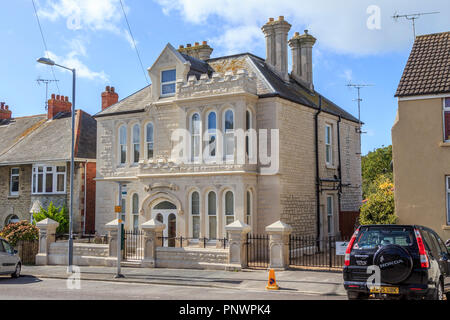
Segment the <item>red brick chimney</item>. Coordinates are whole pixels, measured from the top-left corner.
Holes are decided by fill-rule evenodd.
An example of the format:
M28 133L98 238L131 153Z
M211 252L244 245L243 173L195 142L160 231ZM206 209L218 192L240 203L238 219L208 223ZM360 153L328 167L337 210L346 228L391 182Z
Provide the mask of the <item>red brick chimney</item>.
M118 102L119 98L118 94L115 92L115 88L114 87L106 86L105 93L104 91L101 95L102 99L102 111L105 109Z
M11 119L12 112L9 110L9 106L7 104L5 107L5 102L0 102L0 120L7 119Z
M63 96L52 94L51 98L48 102L48 119L52 119L57 113L62 112L71 112L72 103L70 102L69 101L67 96Z

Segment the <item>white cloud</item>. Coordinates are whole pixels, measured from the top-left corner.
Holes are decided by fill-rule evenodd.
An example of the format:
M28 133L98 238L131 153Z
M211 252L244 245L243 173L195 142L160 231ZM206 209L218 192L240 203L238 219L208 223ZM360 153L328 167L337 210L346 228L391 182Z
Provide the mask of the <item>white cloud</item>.
M248 50L249 46L249 43L253 42L254 39L261 36L261 31L259 27L253 26L243 26L239 26L234 28L230 28L224 31L224 35L210 39L210 41L213 45L217 45L221 47L225 48L224 53L227 54L232 54L238 52L242 52Z
M71 44L75 50L70 51L66 56L59 56L50 51L45 52L45 56L47 56L52 60L59 64L69 68L75 68L76 70L77 77L86 79L91 80L99 80L105 82L109 81L108 77L104 71L98 72L93 71L80 60L79 57L85 55L85 51L84 47L81 42L73 41L72 40ZM66 70L59 68L54 68L61 71Z
M255 30L263 25L269 17L276 17L281 14L293 25L292 31L301 31L306 27L318 40L317 45L341 53L362 55L369 54L376 54L408 48L412 42L412 29L411 22L404 19L396 22L390 17L396 12L402 14L420 12L440 11L440 14L420 17L416 22L416 29L418 34L448 31L448 14L450 10L450 2L446 0L425 1L421 0L350 0L345 2L332 0L318 0L314 1L304 0L227 0L215 1L212 5L210 0L154 0L161 5L164 13L178 12L186 21L197 24L220 23L225 31L218 42L225 46L225 50L232 51L240 46L226 41L226 39L235 39L239 32L242 38L248 40L247 50L252 48L252 43L264 43L264 38L261 32L256 35ZM370 13L376 12L367 9L374 5L380 7L380 29L373 28L369 30L367 22L370 17L371 25L375 25Z

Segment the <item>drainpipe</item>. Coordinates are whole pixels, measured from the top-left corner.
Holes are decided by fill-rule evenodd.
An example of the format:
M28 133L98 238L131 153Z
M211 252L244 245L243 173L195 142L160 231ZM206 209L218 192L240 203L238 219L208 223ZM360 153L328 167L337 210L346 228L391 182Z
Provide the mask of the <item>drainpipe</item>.
M316 230L317 241L319 242L320 237L321 233L320 226L320 173L319 166L318 133L318 117L322 110L322 98L320 94L319 96L319 101L318 110L315 114L315 139L316 173L316 204L317 202L316 211L316 224L317 232Z
M338 211L339 209L338 215L340 214L341 208L341 204L342 184L342 168L341 163L342 165L341 158L341 152L340 133L340 125L342 118L340 115L338 120L337 125L338 153L338 159L339 163L338 168L339 181L338 192Z
M85 161L84 183L84 207L83 224L83 235L87 234L86 233L86 213L87 215L86 209L86 205L87 187L87 160Z

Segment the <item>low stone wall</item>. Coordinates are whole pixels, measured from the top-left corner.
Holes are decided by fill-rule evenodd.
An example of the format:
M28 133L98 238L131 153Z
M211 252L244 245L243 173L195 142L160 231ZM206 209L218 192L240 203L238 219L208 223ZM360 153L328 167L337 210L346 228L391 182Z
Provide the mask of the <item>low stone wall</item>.
M228 249L201 248L191 247L176 248L164 247L158 247L156 250L156 267L171 268L199 269L216 270L226 270L228 259Z
M99 244L73 243L73 264L79 266L114 266L116 263L116 259L109 257L109 245ZM68 265L68 241L59 241L50 244L48 259L48 265Z

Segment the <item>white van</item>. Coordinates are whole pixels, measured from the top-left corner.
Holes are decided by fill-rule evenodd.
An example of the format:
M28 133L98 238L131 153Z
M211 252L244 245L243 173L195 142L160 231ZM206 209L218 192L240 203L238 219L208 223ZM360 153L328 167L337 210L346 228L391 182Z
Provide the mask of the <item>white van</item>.
M18 278L20 276L21 268L21 262L19 256L16 254L18 253L7 241L0 237L0 275L10 275L14 278Z

